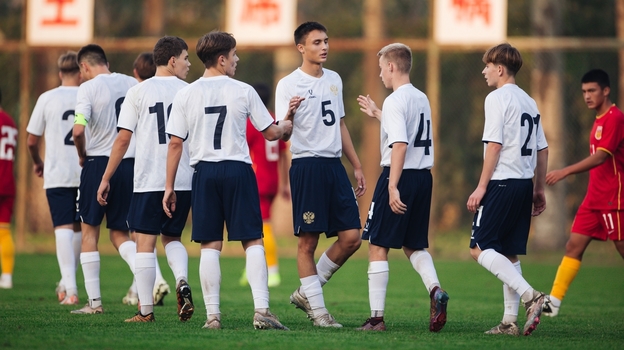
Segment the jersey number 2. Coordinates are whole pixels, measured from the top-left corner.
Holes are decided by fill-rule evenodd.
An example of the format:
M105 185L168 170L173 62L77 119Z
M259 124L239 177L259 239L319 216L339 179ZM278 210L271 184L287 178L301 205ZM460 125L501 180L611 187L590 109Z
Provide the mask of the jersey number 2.
M73 130L73 126L72 129L67 134L64 139L64 145L74 146L73 135L72 136ZM73 116L75 112L74 110L68 110L66 111L65 111L62 117L62 120L68 120L70 116Z
M532 117L527 113L523 113L521 116L521 127L525 127L525 121L528 128L528 132L524 143L521 149L521 156L531 156L533 152L531 148L528 148L528 144L530 141L533 131L533 126L535 125L536 136L539 125L540 117L539 113L536 117Z

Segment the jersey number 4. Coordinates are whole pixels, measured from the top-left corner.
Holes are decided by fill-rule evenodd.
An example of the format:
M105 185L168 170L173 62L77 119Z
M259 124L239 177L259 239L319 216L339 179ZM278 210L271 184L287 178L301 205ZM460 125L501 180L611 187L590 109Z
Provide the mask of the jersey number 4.
M521 156L532 156L533 150L528 147L533 131L535 125L535 132L536 136L539 125L540 117L539 113L536 117L532 117L527 113L523 113L521 116L521 127L527 126L528 130L526 138L524 143L521 149Z

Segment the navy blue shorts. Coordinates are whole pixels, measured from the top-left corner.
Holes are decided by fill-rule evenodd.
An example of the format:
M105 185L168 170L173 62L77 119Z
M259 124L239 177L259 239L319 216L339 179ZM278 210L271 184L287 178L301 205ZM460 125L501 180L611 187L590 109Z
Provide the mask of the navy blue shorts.
M505 180L490 180L485 195L481 202L481 206L474 216L470 244L471 248L478 247L482 250L493 249L499 253L507 256L512 255L525 255L530 227L533 197L533 183L531 179L509 179Z
M46 194L54 227L70 224L79 221L76 214L77 213L78 187L72 188L52 188L46 189Z
M105 156L98 156L96 157L87 157L81 173L80 194L78 204L78 211L81 221L92 226L96 226L100 225L105 214L107 218L107 228L115 230L129 230L127 223L128 212L132 196L133 188L134 158L123 159L110 181L110 191L107 198L108 205L103 207L97 201L97 192L109 158Z
M134 193L132 198L128 215L128 223L130 230L144 234L158 235L162 233L163 235L173 237L181 237L185 225L189 214L191 202L191 191L176 191L176 209L173 213L173 217L169 218L165 213L163 209L162 202L165 191L157 191L153 192L148 192Z
M305 233L320 233L325 232L327 237L337 236L338 232L353 229L361 229L361 224L356 197L345 170L339 158L310 158L293 159L290 174L293 214L294 234Z
M395 214L390 207L388 187L390 168L385 166L378 180L370 207L362 238L375 245L387 248L397 248L405 247L416 250L428 248L428 234L432 187L432 178L430 170L405 169L402 173L400 180L397 186L400 193L401 200L408 208L403 215Z
M263 228L256 178L251 165L243 162L237 161L205 162L201 160L195 167L192 183L191 199L192 205L192 241L199 242L223 241L224 222L226 222L228 241L241 241L258 239L263 237Z

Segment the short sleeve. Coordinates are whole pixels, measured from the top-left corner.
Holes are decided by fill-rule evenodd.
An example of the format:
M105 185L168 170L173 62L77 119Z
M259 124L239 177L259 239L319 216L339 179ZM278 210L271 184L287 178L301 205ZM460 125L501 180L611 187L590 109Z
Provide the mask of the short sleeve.
M27 132L33 135L38 136L42 136L45 130L45 115L44 117L46 96L47 95L43 94L38 99L36 103L27 126Z
M174 98L172 105L172 108L166 128L166 133L170 135L176 136L183 139L186 139L189 130L188 123L185 113L184 108L185 103L183 99L182 94L178 93Z
M382 127L388 136L388 145L390 146L398 142L407 143L409 142L407 132L407 124L405 118L406 112L400 109L400 104L396 102L396 98L388 97L382 107L382 116L381 121Z
M485 113L485 120L484 131L482 141L485 142L494 142L502 145L503 139L504 114L500 103L491 92L486 98L484 107Z
M128 92L122 104L118 120L118 128L126 129L134 133L137 125L138 121L139 112L137 104L137 89L131 88Z
M81 114L88 123L91 118L92 106L89 97L89 84L83 82L78 89L77 96L77 102L75 110L75 115Z

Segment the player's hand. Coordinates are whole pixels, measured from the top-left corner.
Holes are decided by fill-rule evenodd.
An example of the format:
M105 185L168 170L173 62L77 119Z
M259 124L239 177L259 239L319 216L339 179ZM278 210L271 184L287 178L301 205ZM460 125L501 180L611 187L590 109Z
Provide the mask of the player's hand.
M557 170L551 171L546 174L546 183L551 186L555 184L569 175L562 169Z
M370 98L370 95L362 96L364 95L359 95L357 99L358 102L360 106L360 110L366 114L370 117L376 118L380 117L381 111L377 106L375 102Z
M486 192L486 190L485 189L477 188L470 196L467 202L467 209L472 213L476 213L480 205L480 203L484 196Z
M41 177L43 176L44 169L44 165L43 162L39 162L41 163L34 163L33 166L33 170L36 175L36 176Z
M367 188L366 186L366 182L363 173L362 169L356 169L354 172L355 178L357 182L358 186L355 190L355 193L356 197L360 197L365 194Z
M400 194L399 190L395 188L396 189L390 190L389 191L389 204L392 211L396 214L401 215L405 214L407 208L406 204L403 203L400 198Z
M79 157L79 164L81 168L84 167L84 164L86 160L86 157Z
M102 180L98 189L97 194L97 199L98 203L102 206L106 206L107 205L107 201L106 200L110 189L110 185L108 181L104 180Z
M294 116L302 101L306 100L305 99L304 97L297 96L293 96L290 100L287 115L285 119L292 120Z
M173 215L173 211L174 213L176 209L176 200L177 200L175 191L166 188L162 202L164 213L171 219Z
M541 214L546 208L546 200L544 192L535 192L533 195L533 205L532 216L537 216Z

